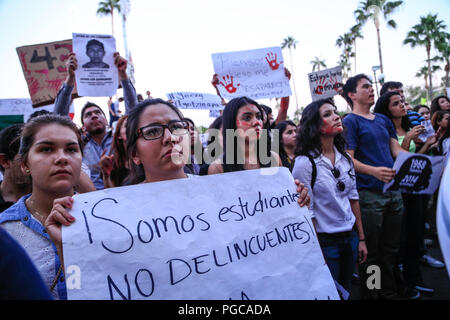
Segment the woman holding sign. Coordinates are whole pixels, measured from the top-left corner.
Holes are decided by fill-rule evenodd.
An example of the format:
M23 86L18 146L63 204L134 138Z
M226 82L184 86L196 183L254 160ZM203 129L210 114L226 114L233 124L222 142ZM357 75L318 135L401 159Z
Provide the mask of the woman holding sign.
M425 218L428 196L423 194L418 194L402 193L404 208L400 255L400 262L403 266L403 275L405 283L404 295L411 299L415 299L421 296L419 292L426 293L433 293L434 290L424 285L420 269L420 259L422 255L422 248L424 240ZM407 111L401 96L396 92L387 92L379 98L374 108L374 112L383 114L390 118L395 127L398 139L403 149L412 153L426 153L436 141L436 135L430 136L418 151L414 141L423 132L424 128L422 125L412 126L408 120Z
M308 105L303 111L298 133L295 153L297 155L292 173L295 178L305 182L306 186L312 191L313 219L323 254L334 280L341 285L350 293L352 286L352 275L358 256L360 264L364 262L367 256L367 251L360 212L359 201L353 164L350 157L345 151L345 142L342 135L343 129L341 120L336 107L331 100L318 100Z
M223 127L223 155L209 166L208 170L208 174L213 174L246 170L257 169L267 167L282 167L280 156L271 150L271 145L267 130L263 130L263 110L257 102L246 97L239 97L229 101L225 107L222 115L223 119L222 125ZM298 202L300 206L309 205L310 199L308 191L300 181L296 180L297 187L297 191L300 195Z
M74 195L74 187L79 183L82 157L82 141L77 127L69 118L56 115L49 114L36 117L26 124L22 132L19 154L21 155L23 173L32 177L32 193L23 197L16 203L0 215L0 225L5 229L24 247L39 271L55 299L67 299L63 267L60 262L61 252L50 239L43 225L58 198Z

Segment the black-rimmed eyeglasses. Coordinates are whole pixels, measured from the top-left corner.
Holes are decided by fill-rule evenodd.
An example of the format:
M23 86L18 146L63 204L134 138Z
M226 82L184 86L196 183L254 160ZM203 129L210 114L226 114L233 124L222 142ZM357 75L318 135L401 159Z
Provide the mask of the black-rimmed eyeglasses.
M164 130L167 128L171 134L179 136L189 133L189 122L182 120L173 120L169 121L167 125L156 123L150 124L146 126L139 128L137 132L138 136L142 136L146 140L154 140L160 138L164 135Z
M345 189L345 183L339 180L336 185L337 189L341 192L343 192ZM334 168L331 169L331 171L334 177L337 179L340 177L340 173L339 169L334 167Z

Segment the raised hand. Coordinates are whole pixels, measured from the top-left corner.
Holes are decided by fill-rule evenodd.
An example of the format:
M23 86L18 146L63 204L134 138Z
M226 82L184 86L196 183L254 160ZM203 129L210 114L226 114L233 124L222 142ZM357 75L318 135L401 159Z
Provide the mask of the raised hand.
M235 87L233 81L233 76L227 75L222 77L223 81L224 82L220 81L220 84L230 93L235 93L240 84L237 84Z
M121 57L119 53L117 52L116 51L113 55L114 59L114 63L118 69L119 76L120 80L127 80L128 78L128 76L126 72L127 68L127 61L125 58Z
M108 177L110 176L112 169L113 165L114 155L106 155L106 148L101 155L100 164L101 171Z
M77 69L78 63L76 58L76 54L73 52L71 52L68 56L68 57L65 63L66 67L68 73L66 79L66 83L71 86L74 86L75 82L75 70Z
M275 53L269 52L265 58L269 66L272 70L277 70L282 62L281 60L279 64L277 61L277 53Z

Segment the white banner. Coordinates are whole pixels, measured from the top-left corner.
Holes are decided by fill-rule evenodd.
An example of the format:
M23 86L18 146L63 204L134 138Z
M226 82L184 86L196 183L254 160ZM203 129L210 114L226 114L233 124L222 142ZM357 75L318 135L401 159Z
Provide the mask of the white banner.
M116 45L115 38L110 35L97 35L73 33L72 36L73 51L76 55L78 63L78 67L75 73L78 92L79 96L90 96L94 97L109 96L113 96L116 92L119 83L118 76L118 71L114 63L114 59L113 55L116 51Z
M334 68L323 70L311 73L308 74L308 80L309 80L311 96L313 101L317 100L322 99L330 98L338 94L339 85L342 83L342 68L339 66Z
M258 170L252 170L107 189L74 196L74 206L70 213L78 219L70 227L63 227L63 247L68 295L68 299L170 299L191 300L198 299L239 300L243 298L252 300L289 299L339 299L334 282L326 265L307 209L298 207L295 181L287 168L277 168L276 174L269 168Z
M225 107L221 104L221 100L219 96L212 94L203 93L185 92L173 92L166 94L168 98L172 101L174 105L181 109L187 109L210 110L221 110Z
M30 115L36 111L45 110L52 112L54 111L54 104L47 105L41 107L33 108L31 99L20 98L18 99L0 99L0 116L6 116L23 115L24 121L26 123ZM69 111L69 115L73 120L74 110L74 106L72 102Z
M445 164L445 157L441 156L430 156L406 152L401 152L397 157L393 168L396 172L394 179L384 185L383 192L398 190L405 193L420 194L433 194L436 190L439 184L441 175Z
M290 96L292 94L289 84L289 79L285 76L284 65L284 61L280 47L272 47L245 51L212 54L212 58L215 72L218 75L219 81L218 89L223 97L229 99L242 96L246 96L255 100Z

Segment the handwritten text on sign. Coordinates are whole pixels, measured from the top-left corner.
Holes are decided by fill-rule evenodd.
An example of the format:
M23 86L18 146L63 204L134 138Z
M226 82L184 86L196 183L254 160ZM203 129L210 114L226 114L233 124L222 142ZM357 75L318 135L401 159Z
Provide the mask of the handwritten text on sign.
M393 180L385 184L383 191L392 190L398 190L405 193L422 194L432 194L436 191L439 184L441 175L443 171L445 163L445 158L442 156L429 156L421 154L417 154L406 152L401 152L396 159L393 169L396 170L396 174Z
M65 62L68 58L69 54L72 50L72 40L61 41L20 47L16 48L22 68L25 77L32 102L33 107L37 107L54 103L58 91L66 77L67 73ZM77 96L76 87L73 92L73 97Z
M221 103L221 99L216 95L204 93L182 92L175 92L167 94L168 99L172 100L175 106L181 109L187 109L210 110L221 110L225 107Z
M115 38L109 35L97 35L73 33L73 50L76 55L78 63L78 67L75 72L76 82L78 86L78 91L80 96L113 96L116 92L119 83L118 76L118 70L114 63L114 59L113 55L116 51L116 45Z
M130 186L76 195L72 212L77 220L71 227L63 227L63 246L69 299L240 299L244 296L251 299L339 299L333 280L325 263L307 209L298 207L293 178L286 168L280 168L276 175L265 175L260 171L272 169L254 170Z
M218 89L223 97L229 99L242 96L246 96L256 100L269 98L286 97L291 95L291 90L289 84L289 79L285 76L284 65L284 61L280 47L272 47L270 48L258 49L246 51L220 53L212 54L212 58L215 72L218 75L219 81Z
M338 94L339 86L342 82L342 67L336 67L334 68L328 69L315 72L308 74L308 80L309 80L311 95L314 102L315 100L330 98Z

